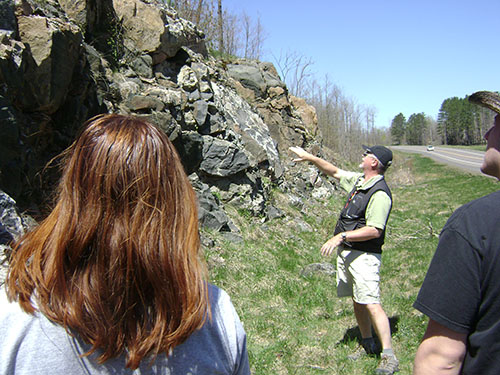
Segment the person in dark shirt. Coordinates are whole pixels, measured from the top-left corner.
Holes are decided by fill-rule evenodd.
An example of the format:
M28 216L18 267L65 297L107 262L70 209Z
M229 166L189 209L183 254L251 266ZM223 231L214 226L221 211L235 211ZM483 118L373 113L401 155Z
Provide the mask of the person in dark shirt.
M500 367L500 290L500 232L497 227L500 220L500 190L468 203L455 211L442 230L438 246L415 303L414 307L429 317L428 325L422 341L417 351L414 363L414 375L455 374L498 374ZM487 146L481 169L483 173L500 179L500 113L495 117L494 125L485 135ZM500 112L500 96L494 93L488 93L487 97L490 103L478 103L478 98L483 97L484 91L472 94L469 100ZM491 99L498 104L492 106Z

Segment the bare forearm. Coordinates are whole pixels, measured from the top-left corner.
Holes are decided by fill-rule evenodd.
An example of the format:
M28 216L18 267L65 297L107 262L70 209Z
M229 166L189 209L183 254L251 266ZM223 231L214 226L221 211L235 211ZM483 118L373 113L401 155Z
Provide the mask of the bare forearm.
M343 232L338 234L331 238L322 246L321 251L321 255L328 256L333 253L334 249L338 246L342 244L343 240L342 235L344 232L345 236L345 241L350 242L357 242L366 241L371 239L380 237L382 231L376 227L364 226L366 227L359 228L355 230Z
M337 175L340 169L332 164L323 159L319 158L315 156L311 155L308 161L312 162L319 170L327 175L337 178L338 178Z
M380 237L382 231L376 227L366 226L350 231L343 232L346 234L346 242L358 242L367 241L376 238Z
M332 164L323 159L317 157L306 151L300 147L290 147L290 151L291 151L298 156L293 160L296 162L300 162L307 161L312 163L322 172L338 179L341 177L338 174L341 170Z

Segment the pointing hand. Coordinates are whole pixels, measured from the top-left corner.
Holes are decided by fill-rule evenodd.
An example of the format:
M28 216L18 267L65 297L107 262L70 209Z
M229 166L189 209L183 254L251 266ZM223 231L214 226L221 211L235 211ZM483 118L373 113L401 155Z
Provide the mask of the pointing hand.
M292 160L295 162L299 162L308 160L308 158L311 154L304 150L303 148L294 146L292 147L290 147L289 150L296 154L299 157Z

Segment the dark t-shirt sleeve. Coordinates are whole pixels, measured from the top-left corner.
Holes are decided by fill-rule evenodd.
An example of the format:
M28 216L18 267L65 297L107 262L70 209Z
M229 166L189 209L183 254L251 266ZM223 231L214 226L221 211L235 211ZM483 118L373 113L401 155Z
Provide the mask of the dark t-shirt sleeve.
M414 307L438 323L454 331L461 333L469 333L474 323L481 297L481 258L479 253L463 235L451 226L447 226L441 234L439 243L416 301Z

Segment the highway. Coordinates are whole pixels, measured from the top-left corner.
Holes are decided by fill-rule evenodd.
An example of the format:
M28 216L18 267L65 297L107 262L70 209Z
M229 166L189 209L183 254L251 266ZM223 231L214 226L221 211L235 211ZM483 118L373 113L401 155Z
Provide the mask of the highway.
M482 163L484 152L482 151L468 150L453 148L435 146L434 151L427 151L425 146L408 146L391 146L390 149L401 151L403 152L418 153L431 158L438 162L476 174L481 174L480 167Z

